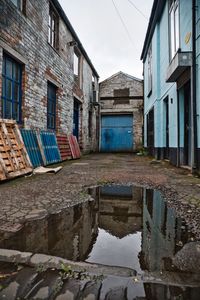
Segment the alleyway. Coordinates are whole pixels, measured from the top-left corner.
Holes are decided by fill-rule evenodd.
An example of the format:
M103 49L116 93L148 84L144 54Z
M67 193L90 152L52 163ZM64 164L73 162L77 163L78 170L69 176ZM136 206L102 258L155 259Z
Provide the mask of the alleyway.
M173 167L166 162L158 163L150 158L146 157L141 157L131 154L95 154L86 156L80 160L67 162L63 163L63 170L56 175L41 175L18 179L0 185L0 204L1 208L0 215L0 229L4 230L9 229L9 224L13 227L13 223L17 227L26 220L31 220L53 213L71 205L87 200L87 188L97 185L102 185L112 183L131 184L145 186L162 191L170 205L177 209L177 213L183 215L186 219L198 238L200 238L200 224L199 220L200 202L200 179L192 176L188 170Z
M26 295L28 299L55 299L59 291L63 292L56 299L105 299L133 299L137 296L141 296L141 283L145 282L147 290L152 288L148 284L168 283L170 285L174 284L178 287L185 286L189 288L194 287L193 291L187 291L188 295L194 295L186 299L198 299L193 296L199 293L195 291L200 285L198 279L200 268L199 245L198 241L200 237L200 179L192 176L189 171L173 167L167 162L157 162L148 157L142 157L131 154L94 154L82 157L82 160L63 162L63 169L56 175L44 175L27 177L5 183L0 185L0 203L1 207L0 216L0 248L10 249L14 251L0 250L1 272L0 284L1 296L5 299L23 299L18 295ZM130 264L120 267L120 261L115 267L92 265L85 263L73 262L65 259L73 260L79 256L78 260L85 261L84 256L73 252L72 248L76 249L76 243L82 243L82 251L89 253L86 247L91 243L89 235L90 230L94 233L97 229L94 224L91 230L88 223L93 221L87 203L92 203L99 191L90 189L96 186L115 186L122 187L133 187L135 197L141 193L143 188L157 190L167 200L169 209L165 214L164 219L169 218L172 208L176 215L184 219L190 241L195 243L189 243L183 252L184 258L180 258L179 263L183 261L182 270L186 271L183 278L179 273L159 272L143 272L139 267L135 268ZM138 210L129 216L136 216L134 225L136 232L147 223L136 222L137 217L141 218L141 204L133 209ZM69 241L61 241L55 246L65 227L68 231ZM76 221L80 219L80 213L83 219L79 225L83 228L83 232L75 240L77 227ZM72 278L67 284L60 283L60 273L56 269L62 268L62 279L67 280L69 273ZM182 239L186 240L186 233L181 234L180 241L176 245L180 248L184 246ZM125 228L117 228L118 239L122 238ZM177 236L168 236L166 240L176 241ZM85 271L98 277L87 278ZM26 291L19 288L24 279ZM74 207L72 222L69 208ZM50 254L63 258L61 259L45 256ZM73 229L67 228L68 224L75 224ZM147 295L145 299L158 299ZM189 253L190 258L189 267L187 263ZM124 298L125 291L130 294ZM17 261L17 267L11 263ZM84 203L81 207L75 204ZM65 269L66 264L72 267ZM101 275L108 276L103 280ZM138 282L137 288L132 285ZM102 222L110 222L104 218ZM124 287L116 289L116 285ZM37 256L37 253L47 254ZM131 222L127 230L130 231ZM96 263L107 264L100 261ZM95 203L93 209L97 209ZM196 247L191 248L191 244ZM140 263L144 259L140 258ZM51 269L46 271L46 267ZM53 251L49 251L52 247ZM123 257L123 253L119 254Z

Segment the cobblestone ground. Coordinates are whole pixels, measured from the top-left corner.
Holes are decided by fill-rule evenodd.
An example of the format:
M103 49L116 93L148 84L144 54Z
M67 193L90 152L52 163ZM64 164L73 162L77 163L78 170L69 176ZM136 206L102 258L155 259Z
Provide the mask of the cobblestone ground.
M174 167L167 162L158 163L150 158L146 157L141 157L131 154L94 154L86 156L79 160L63 163L63 169L55 175L51 174L45 175L36 175L11 181L0 185L0 230L17 231L26 220L31 220L42 217L48 214L54 213L62 209L74 204L88 199L86 192L87 187L96 185L112 183L135 184L146 186L158 189L162 191L169 204L177 210L177 214L185 217L186 221L190 228L196 235L200 239L200 179L192 176L190 171Z
M189 228L195 235L198 241L200 237L200 179L192 176L189 170L175 168L165 161L157 162L148 157L141 157L131 154L93 154L76 161L69 161L62 164L63 168L58 174L34 175L4 183L0 185L0 232L5 237L5 233L18 232L27 220L41 219L50 214L54 214L67 207L72 206L77 203L87 201L91 197L87 192L88 187L112 183L119 184L131 184L160 190L163 194L170 206L174 208L179 216L184 217ZM172 277L165 274L165 278L161 278L161 274L144 274L144 279L121 274L119 270L104 269L102 273L109 274L104 278L94 277L79 278L80 272L76 273L74 278L68 279L68 273L61 274L59 268L51 263L60 259L41 255L37 257L31 253L13 253L6 250L0 250L0 295L0 299L89 299L137 299L137 295L144 299L144 295L140 294L140 285L145 282L154 284L167 283L175 286L175 292L183 283L197 289L196 293L199 295L200 247L197 241L194 256L195 260L190 262L196 270L196 274L191 282L191 276L186 274L182 275L174 273ZM44 263L51 262L47 270L43 270ZM99 266L97 266L94 272L96 275ZM184 249L191 253L191 249ZM88 269L88 264L83 267ZM115 274L118 270L120 274Z

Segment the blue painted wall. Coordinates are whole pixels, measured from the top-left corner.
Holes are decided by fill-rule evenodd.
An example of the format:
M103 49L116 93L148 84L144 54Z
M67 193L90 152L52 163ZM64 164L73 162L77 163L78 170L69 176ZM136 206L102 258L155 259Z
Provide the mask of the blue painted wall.
M197 24L196 28L197 32L196 45L197 51L196 55L197 59L196 63L197 71L197 119L198 137L198 146L200 149L200 0L198 0L196 1L197 7Z
M153 66L153 84L152 93L149 97L147 88L148 84L148 64L147 57L144 63L144 145L147 146L147 122L146 118L149 111L154 106L154 135L155 147L166 147L166 117L164 100L168 95L169 101L169 147L176 148L178 145L178 135L177 98L177 86L176 82L172 83L166 83L167 72L170 62L169 30L168 13L168 2L167 0L161 17L155 28L152 40ZM180 38L180 45L181 51L191 51L192 47L192 34L189 43L185 41L186 36L192 32L192 1L184 0L180 0L179 3ZM200 37L197 41L198 49L198 73L200 70ZM198 93L198 111L200 114L200 90ZM181 145L183 145L183 131L181 131L180 138ZM184 121L183 116L183 108L181 111L180 122ZM198 7L199 23L199 29L200 27L200 12ZM199 141L200 146L200 133L198 133ZM198 79L200 87L200 76ZM181 127L185 123L180 123ZM200 0L197 0L199 4L200 6ZM200 127L200 119L199 121L199 129Z

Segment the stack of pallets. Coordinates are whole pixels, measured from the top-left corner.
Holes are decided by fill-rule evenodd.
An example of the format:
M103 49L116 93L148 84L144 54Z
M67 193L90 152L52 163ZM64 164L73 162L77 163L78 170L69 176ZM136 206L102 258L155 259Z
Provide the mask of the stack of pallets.
M0 119L0 180L3 180L12 178L26 174L32 172L32 166L21 136L20 132L16 123L14 120L8 120Z

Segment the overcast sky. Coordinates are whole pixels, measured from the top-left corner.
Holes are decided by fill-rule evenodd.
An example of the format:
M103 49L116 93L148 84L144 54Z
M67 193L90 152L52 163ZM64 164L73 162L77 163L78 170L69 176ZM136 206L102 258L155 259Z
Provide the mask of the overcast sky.
M100 77L100 81L101 81L119 71L122 71L139 78L142 78L142 62L140 61L140 57L150 14L153 2L153 0L59 0L59 1L71 23L83 45ZM141 12L140 14L134 6L135 5Z

